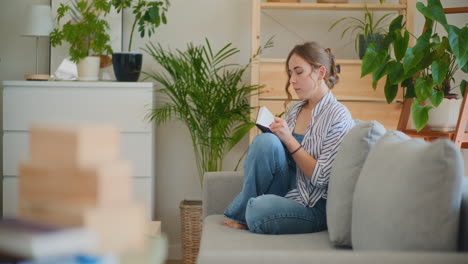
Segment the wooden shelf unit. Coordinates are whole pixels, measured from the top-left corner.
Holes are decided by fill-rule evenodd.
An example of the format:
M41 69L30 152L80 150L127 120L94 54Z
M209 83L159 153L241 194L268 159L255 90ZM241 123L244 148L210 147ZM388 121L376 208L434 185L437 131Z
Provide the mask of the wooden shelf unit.
M403 96L401 88L394 103L386 104L383 79L379 83L377 89L372 90L372 76L360 78L361 66L361 60L338 60L337 63L341 65L340 81L332 91L340 102L347 106L354 118L364 120L377 120L389 129L396 129L402 108ZM264 84L265 86L261 93L251 95L251 105L255 107L266 106L276 115L284 111L283 104L287 97L284 90L287 80L285 69L285 58L257 58L252 62L251 73L251 84ZM263 2L259 0L252 0L252 6L251 55L253 56L260 46L261 20L261 10L266 9L297 10L351 11L365 10L366 4L339 4L317 3L285 3ZM396 11L406 16L406 26L409 31L413 32L415 0L399 0L399 4L368 4L367 9L375 11ZM258 129L252 129L250 135L250 141L258 134ZM251 118L255 119L258 111L253 111Z
M366 6L365 4L354 4L344 3L340 4L320 3L284 3L266 2L262 2L260 6L263 9L284 9L317 10L345 10L349 11L358 10L364 10ZM369 10L380 11L398 11L406 9L406 4L368 4L367 7Z

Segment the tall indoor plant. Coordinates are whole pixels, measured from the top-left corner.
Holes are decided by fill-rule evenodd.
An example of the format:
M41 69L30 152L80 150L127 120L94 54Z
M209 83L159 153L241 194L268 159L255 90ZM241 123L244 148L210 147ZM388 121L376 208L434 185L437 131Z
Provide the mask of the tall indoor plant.
M250 94L258 91L260 85L250 85L242 83L242 77L250 65L227 64L226 61L239 52L238 48L233 48L231 42L216 52L213 51L210 43L207 39L204 45L196 46L190 43L185 51L175 50L177 51L166 50L159 45L149 44L146 50L156 62L160 64L166 72L146 73L163 87L158 92L170 97L170 102L162 104L151 110L148 116L150 120L154 120L158 125L173 119L179 119L186 125L190 133L195 154L200 184L203 182L203 176L205 172L222 170L222 163L225 156L248 132L254 125L250 118L251 107L248 100ZM263 48L270 47L272 43L270 39Z
M372 73L374 89L381 78L386 77L385 92L387 102L393 102L399 86L405 87L405 98L414 98L411 108L411 113L415 127L419 131L427 124L429 117L429 111L451 97L450 91L455 87L448 86L453 81L453 75L457 69L468 72L468 25L461 28L448 24L440 0L428 0L427 6L420 2L416 4L417 10L425 17L425 31L417 38L414 47L409 47L410 33L404 28L403 17L399 16L392 21L383 42L384 46L379 52L374 45L369 46L363 59L361 74L363 76ZM448 36L440 36L435 31L435 23L440 24ZM466 81L462 80L459 85L463 95L466 88ZM433 106L423 105L430 102Z
M67 4L61 4L57 11L57 16L56 21L58 26L50 33L50 42L53 47L61 45L63 41L70 43L69 53L72 61L78 64L78 78L81 80L98 80L100 58L99 55L112 53L112 49L110 45L110 37L108 33L109 25L102 17L109 13L111 6L107 0L95 0L91 1L85 0L75 0ZM72 18L61 26L60 21L66 17Z
M329 27L328 31L332 30L339 25L345 23L345 27L342 32L341 39L343 39L344 35L349 32L353 36L355 48L356 52L358 52L359 58L362 59L365 51L370 43L376 43L377 47L379 47L382 40L386 31L384 23L389 16L393 15L392 13L388 13L376 20L373 13L366 8L362 19L354 17L344 17L336 21Z
M166 12L168 11L169 4L169 0L156 1L138 0L112 0L112 5L116 8L117 12L121 12L124 9L129 8L133 10L134 18L132 25L127 52L112 53L113 68L118 81L137 81L141 71L143 54L132 50L133 38L136 27L142 39L146 35L150 37L161 24L167 24Z

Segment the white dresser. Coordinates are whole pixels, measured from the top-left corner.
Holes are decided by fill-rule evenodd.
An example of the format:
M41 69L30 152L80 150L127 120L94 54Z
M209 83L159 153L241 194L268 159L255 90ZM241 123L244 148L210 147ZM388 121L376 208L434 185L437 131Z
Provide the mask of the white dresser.
M96 82L52 81L46 82L36 81L2 81L3 107L2 117L3 129L3 164L2 168L3 198L3 216L15 216L17 211L17 167L20 161L26 160L29 155L28 146L28 129L31 123L46 122L108 123L116 125L121 130L121 140L122 158L129 160L133 163L133 195L136 200L142 202L148 209L149 217L153 218L154 204L153 200L154 178L154 126L145 120L146 113L153 105L153 84L149 82L142 83L118 82Z

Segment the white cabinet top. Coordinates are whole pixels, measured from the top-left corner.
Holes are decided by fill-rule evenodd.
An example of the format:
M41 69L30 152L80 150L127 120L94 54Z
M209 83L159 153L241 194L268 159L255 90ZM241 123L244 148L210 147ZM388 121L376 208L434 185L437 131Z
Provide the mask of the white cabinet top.
M115 88L153 88L153 82L127 82L105 81L96 82L74 81L27 81L23 80L21 81L2 81L2 86L5 87L23 87L21 88L32 87L65 88L106 88L110 87Z

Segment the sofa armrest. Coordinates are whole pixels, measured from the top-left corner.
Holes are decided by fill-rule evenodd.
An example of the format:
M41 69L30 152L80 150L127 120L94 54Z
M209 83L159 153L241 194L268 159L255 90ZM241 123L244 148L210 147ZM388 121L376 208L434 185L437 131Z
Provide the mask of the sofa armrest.
M236 172L207 172L204 176L202 197L203 201L203 218L209 215L216 214L222 214L231 201L235 198L237 194L241 191L243 174L242 172Z

